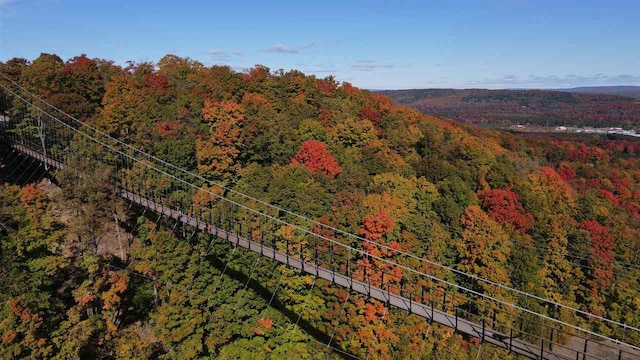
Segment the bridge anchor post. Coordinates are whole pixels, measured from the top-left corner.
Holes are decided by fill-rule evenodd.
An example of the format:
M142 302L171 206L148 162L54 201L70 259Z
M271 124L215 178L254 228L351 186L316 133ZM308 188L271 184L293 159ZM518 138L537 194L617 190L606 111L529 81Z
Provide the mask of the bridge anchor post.
M456 307L458 306L454 307L455 313L455 323L454 332L457 332L458 326L458 307Z
M390 284L387 284L387 290L386 305L387 309L390 309Z
M512 347L513 333L513 328L510 328L509 343L509 353L513 352L512 351Z
M262 234L261 232L260 241L260 255L263 256L264 256L264 239L262 235Z
M434 320L434 301L432 297L430 295L431 311L431 316L429 320L432 324Z
M443 311L447 312L446 311L446 290L444 290L443 293Z
M289 240L287 239L285 239L285 243L286 249L285 253L286 255L286 263L287 267L290 267L289 256Z

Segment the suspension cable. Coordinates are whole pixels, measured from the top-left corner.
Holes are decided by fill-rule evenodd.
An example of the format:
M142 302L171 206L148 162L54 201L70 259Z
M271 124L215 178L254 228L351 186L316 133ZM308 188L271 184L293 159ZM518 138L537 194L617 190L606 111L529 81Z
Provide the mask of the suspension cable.
M90 139L114 152L132 160L188 186L204 191L215 197L253 213L285 225L290 226L307 234L329 242L355 252L410 272L417 274L480 297L533 315L598 337L616 342L620 341L536 312L514 304L464 287L417 270L368 253L362 250L341 243L335 240L309 230L296 224L292 224L277 217L267 214L198 186L123 152L100 140L70 125L41 109L6 87L0 84L5 89L22 100L22 101L73 131ZM458 270L427 259L423 259L409 253L396 250L389 247L329 226L259 200L222 186L157 158L133 147L99 131L81 122L51 105L55 109L108 138L136 152L147 156L182 172L216 186L266 205L297 217L309 220L314 223L358 239L386 248L395 253L408 256L448 270L501 288L582 314L586 316L617 325L626 329L640 332L638 328L568 306L560 303L554 302L526 292L470 274ZM624 343L630 347L640 350L637 346Z
M593 318L640 332L640 328L636 328L620 322L582 310L518 289L471 274L456 269L452 267L428 259L422 258L410 253L375 242L365 238L328 225L240 192L169 163L113 137L94 127L81 121L51 104L34 94L0 72L2 76L21 89L43 103L76 122L82 127L86 127L106 138L133 151L169 167L175 170L231 193L273 209L335 232L373 245L384 249L389 252L411 258L475 280L489 284L511 292L556 306L561 307L589 318ZM312 235L318 235L299 225L289 223L280 220L280 221ZM35 106L5 86L0 84L4 88L27 103L43 112L43 110ZM275 220L274 217L257 210L251 210L257 214L265 216ZM207 190L197 187L199 189L231 202L231 200L214 194ZM57 120L75 131L82 132L56 118ZM174 178L178 178L159 169L151 167ZM104 145L95 138L91 137L91 139ZM137 162L143 162L137 159L132 158ZM50 117L55 117L46 113ZM241 206L246 209L246 206Z

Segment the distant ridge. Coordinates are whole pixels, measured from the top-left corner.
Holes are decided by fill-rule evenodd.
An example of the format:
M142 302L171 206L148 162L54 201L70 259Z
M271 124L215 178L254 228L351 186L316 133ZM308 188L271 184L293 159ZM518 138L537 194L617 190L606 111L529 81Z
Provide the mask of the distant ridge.
M577 87L573 88L553 89L547 89L549 90L578 93L600 94L615 95L633 97L640 97L640 86L592 86L588 87Z
M434 89L389 90L380 92L390 97L396 102L413 107L427 114L446 117L460 122L500 126L523 125L593 127L620 127L626 129L640 129L640 103L630 90L635 88L640 97L640 87L628 86L617 86L615 87L589 87L572 89L536 90ZM596 92L603 89L610 91L626 90L625 96L618 93L614 95ZM584 88L584 92L575 91Z

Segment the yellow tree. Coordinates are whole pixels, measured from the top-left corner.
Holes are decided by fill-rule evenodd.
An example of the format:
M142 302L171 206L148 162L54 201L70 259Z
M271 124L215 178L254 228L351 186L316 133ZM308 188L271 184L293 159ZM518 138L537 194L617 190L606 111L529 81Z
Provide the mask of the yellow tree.
M203 109L203 116L209 127L209 134L203 136L197 139L196 144L196 155L199 169L201 173L217 179L223 179L227 180L233 177L239 168L239 166L236 161L241 147L240 139L241 125L244 118L244 112L240 104L230 101L205 101L205 105Z
M506 285L510 285L510 278L506 268L507 264L507 259L510 253L511 242L501 225L493 220L476 205L471 205L465 211L461 217L462 230L461 239L457 240L456 245L458 256L458 270L473 274L488 280ZM489 296L503 299L507 297L503 290L485 282L476 282L476 289ZM484 313L487 309L479 309Z

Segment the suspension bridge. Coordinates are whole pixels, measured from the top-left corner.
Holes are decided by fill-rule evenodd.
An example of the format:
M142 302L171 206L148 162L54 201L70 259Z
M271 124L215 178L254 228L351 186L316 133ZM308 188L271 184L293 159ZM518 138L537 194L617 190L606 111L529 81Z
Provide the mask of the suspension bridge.
M6 77L0 83L0 110L5 109L0 126L1 140L15 152L38 162L47 169L62 169L70 163L80 160L108 170L114 193L134 204L180 222L196 231L207 232L232 244L270 259L379 301L435 323L451 328L457 332L532 359L640 359L640 345L634 342L640 334L640 329L565 305L431 261L349 233L268 203L206 179L199 175L176 166L121 141L61 111ZM560 311L571 313L585 322L598 320L611 329L611 335L600 334L578 324L557 319ZM392 255L380 257L363 250L363 242ZM479 284L494 291L508 296L492 296L479 290ZM452 275L446 279L433 275L430 268ZM548 310L544 314L521 303L537 304L535 308ZM280 228L288 228L288 235L281 235Z

